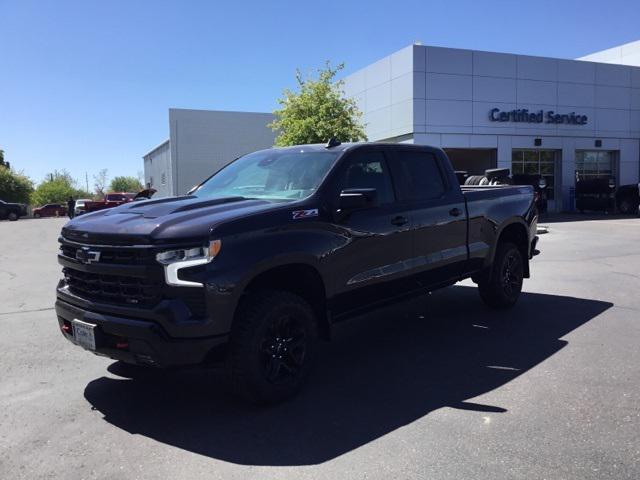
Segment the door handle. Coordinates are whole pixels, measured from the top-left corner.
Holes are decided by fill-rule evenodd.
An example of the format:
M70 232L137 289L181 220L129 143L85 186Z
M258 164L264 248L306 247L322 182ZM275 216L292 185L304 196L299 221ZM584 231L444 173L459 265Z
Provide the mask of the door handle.
M457 208L454 208L449 211L449 213L450 215L456 217L462 214L462 212L461 210Z
M392 224L397 226L401 226L407 223L408 221L408 219L406 217L402 216L395 216L391 221Z

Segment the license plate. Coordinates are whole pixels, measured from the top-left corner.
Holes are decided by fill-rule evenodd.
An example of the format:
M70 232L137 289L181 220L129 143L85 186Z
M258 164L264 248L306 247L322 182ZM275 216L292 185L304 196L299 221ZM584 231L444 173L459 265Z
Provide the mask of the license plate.
M95 325L90 324L76 319L74 319L72 323L73 329L73 335L76 342L79 346L89 350L96 350L95 337L95 332L94 334Z

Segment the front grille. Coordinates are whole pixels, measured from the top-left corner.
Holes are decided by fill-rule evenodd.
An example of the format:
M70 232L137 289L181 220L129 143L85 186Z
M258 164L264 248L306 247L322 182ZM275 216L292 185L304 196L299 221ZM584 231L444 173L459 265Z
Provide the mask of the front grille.
M205 317L207 313L204 288L170 287L165 284L161 266L154 260L158 250L154 248L110 248L106 246L95 246L72 244L61 241L60 254L69 259L76 261L76 252L83 247L100 253L99 260L93 264L93 269L99 269L100 265L108 265L112 268L120 265L124 267L146 266L150 273L149 277L137 277L81 271L69 266L63 268L63 273L70 292L77 297L93 302L141 308L153 308L163 300L181 300L194 317Z
M91 250L95 250L100 251L100 263L107 264L134 265L146 265L155 264L155 251L152 249L119 249L97 248L91 247ZM76 259L76 253L81 247L68 244L62 244L60 248L62 254L71 259Z
M161 300L161 282L151 279L101 274L78 271L71 268L63 268L63 274L71 292L75 295L95 302L152 307Z

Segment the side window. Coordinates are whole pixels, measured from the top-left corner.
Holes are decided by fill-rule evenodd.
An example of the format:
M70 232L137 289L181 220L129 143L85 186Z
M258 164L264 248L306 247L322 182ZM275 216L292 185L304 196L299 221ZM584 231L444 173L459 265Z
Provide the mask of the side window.
M440 198L445 193L446 189L442 175L435 156L427 152L407 150L400 150L397 152L398 160L398 167L400 171L400 194L402 198L409 200L424 200Z
M340 190L351 188L376 188L378 199L380 204L386 204L393 203L395 199L390 175L382 151L367 151L355 152L353 156L349 160L340 180Z

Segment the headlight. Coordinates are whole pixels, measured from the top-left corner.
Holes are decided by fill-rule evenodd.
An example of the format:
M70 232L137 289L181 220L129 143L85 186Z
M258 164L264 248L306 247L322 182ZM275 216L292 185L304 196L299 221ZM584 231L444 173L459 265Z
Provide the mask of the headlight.
M221 240L214 240L209 242L208 246L197 247L186 249L171 250L159 253L156 256L156 260L160 263L166 265L178 262L181 262L193 260L205 260L208 262L212 260L219 252L221 248Z
M221 240L213 240L206 246L183 249L172 250L161 252L156 255L156 259L159 263L164 264L165 280L168 285L174 286L203 287L202 283L183 280L178 277L178 272L182 269L206 264L212 261L218 254L221 248Z

